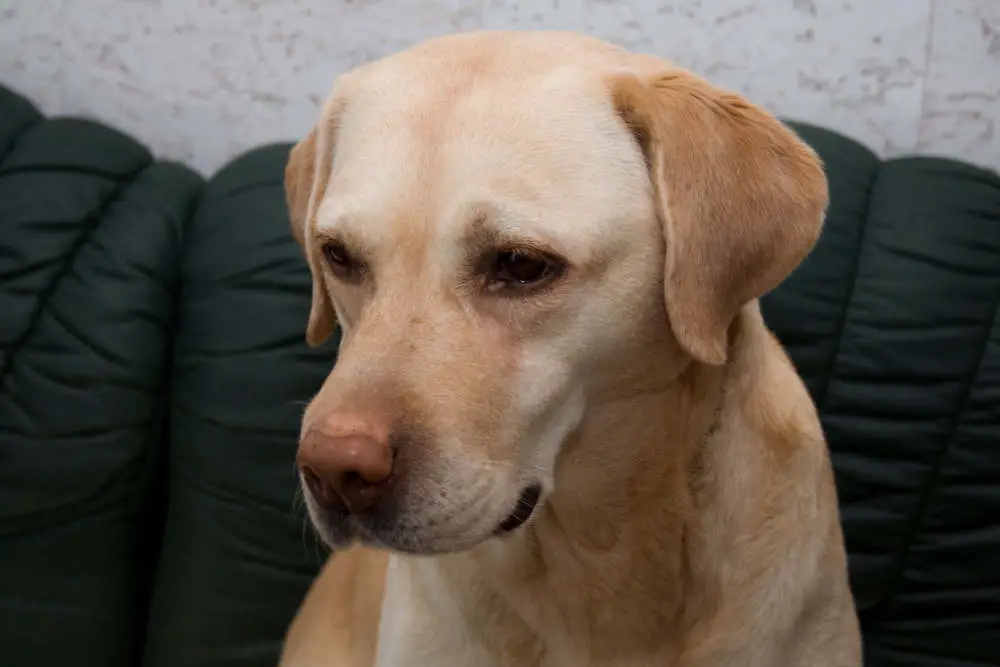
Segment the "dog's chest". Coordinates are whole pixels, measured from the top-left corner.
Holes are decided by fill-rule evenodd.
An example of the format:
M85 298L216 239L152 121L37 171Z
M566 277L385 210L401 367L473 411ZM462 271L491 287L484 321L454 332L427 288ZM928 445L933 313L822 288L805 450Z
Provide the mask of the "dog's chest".
M468 615L448 592L448 586L443 580L436 582L434 572L422 571L416 586L413 580L414 572L392 557L388 569L379 632L376 667L651 667L665 667L671 664L670 657L663 656L653 659L649 656L638 661L594 660L589 654L587 638L580 637L575 641L565 636L548 636L540 639L530 632L526 634L513 631L502 615L491 616L488 641L473 635L469 628Z
M504 663L494 658L486 648L471 638L461 611L448 597L442 583L436 597L429 597L427 593L435 588L434 575L424 572L419 585L415 586L405 565L395 558L390 558L386 576L386 590L383 602L379 633L376 667L467 667L471 665L478 667L505 667Z

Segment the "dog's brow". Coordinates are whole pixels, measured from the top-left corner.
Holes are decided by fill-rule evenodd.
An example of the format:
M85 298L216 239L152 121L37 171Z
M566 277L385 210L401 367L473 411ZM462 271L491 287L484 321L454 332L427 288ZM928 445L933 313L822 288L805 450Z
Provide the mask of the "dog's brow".
M328 199L317 208L315 235L320 243L329 242L336 242L341 243L359 253L363 251L372 251L371 240L363 231L366 226L365 221L370 219L356 209L348 207L341 203Z
M349 230L341 227L322 227L317 229L315 234L317 245L322 246L332 243L340 244L347 248L356 258L369 258L371 255L371 249L363 239Z
M463 230L462 236L465 244L474 247L482 247L496 244L500 234L495 217L487 210L481 207L474 207L467 216L469 221Z
M463 232L463 242L471 248L479 250L491 247L508 246L527 246L541 251L558 252L557 243L546 234L539 234L533 225L526 225L513 221L521 219L488 206L477 206L472 209L473 214L469 216L469 222Z
M337 232L348 226L352 216L345 210L343 205L334 201L332 198L327 197L317 204L315 215L316 224L319 231Z

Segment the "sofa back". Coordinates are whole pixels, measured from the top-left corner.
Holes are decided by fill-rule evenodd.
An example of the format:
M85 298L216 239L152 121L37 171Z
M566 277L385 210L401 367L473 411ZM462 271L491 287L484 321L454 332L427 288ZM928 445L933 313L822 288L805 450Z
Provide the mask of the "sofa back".
M825 160L832 201L825 230L811 256L785 283L761 301L766 320L785 345L817 404L833 457L850 560L852 585L865 633L867 665L1000 665L1000 422L1000 178L993 173L948 159L908 158L882 162L859 144L822 129L794 126Z
M0 87L0 664L19 667L134 665L142 645L151 582L163 524L163 465L169 445L164 427L168 413L165 397L174 329L174 306L185 234L200 197L204 181L186 167L155 162L149 152L129 137L96 123L73 119L44 119L30 104Z
M325 555L309 529L297 497L293 463L300 413L335 361L336 340L314 351L303 342L311 278L288 227L281 184L288 146L263 147L232 162L207 182L183 167L155 162L135 141L98 124L68 119L45 120L24 100L0 88L0 653L4 666L219 667L275 664L284 630ZM1000 177L954 161L922 158L882 161L859 144L823 129L792 124L825 160L833 199L825 230L815 251L791 278L762 300L765 317L788 349L819 407L834 457L854 589L865 635L868 666L962 667L997 663L1000 617L1000 366Z

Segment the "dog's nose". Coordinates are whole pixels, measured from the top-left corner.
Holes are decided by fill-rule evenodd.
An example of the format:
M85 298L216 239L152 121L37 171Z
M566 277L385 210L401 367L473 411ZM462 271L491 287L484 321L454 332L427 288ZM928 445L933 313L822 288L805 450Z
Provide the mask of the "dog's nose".
M387 437L380 437L371 432L355 431L345 434L331 433L329 429L316 429L307 433L300 443L297 455L297 464L304 480L317 502L329 509L345 509L350 512L361 512L374 506L386 494L393 472L394 455Z

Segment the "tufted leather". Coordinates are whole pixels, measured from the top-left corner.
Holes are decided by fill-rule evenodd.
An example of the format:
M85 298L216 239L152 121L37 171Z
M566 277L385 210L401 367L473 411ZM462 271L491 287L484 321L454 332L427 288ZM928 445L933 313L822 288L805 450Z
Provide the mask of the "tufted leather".
M306 525L296 494L293 460L301 410L335 361L336 341L313 351L302 341L309 305L309 274L289 231L281 184L288 146L266 146L237 159L206 183L184 167L157 162L136 142L102 125L74 119L44 119L24 100L0 87L0 643L3 665L213 667L275 664L283 632L324 555ZM820 128L792 124L825 160L833 201L824 233L815 251L790 279L762 300L765 317L788 349L819 407L834 457L854 588L865 634L867 665L878 667L976 667L1000 663L1000 358L1000 176L958 162L924 157L882 161L858 143Z

